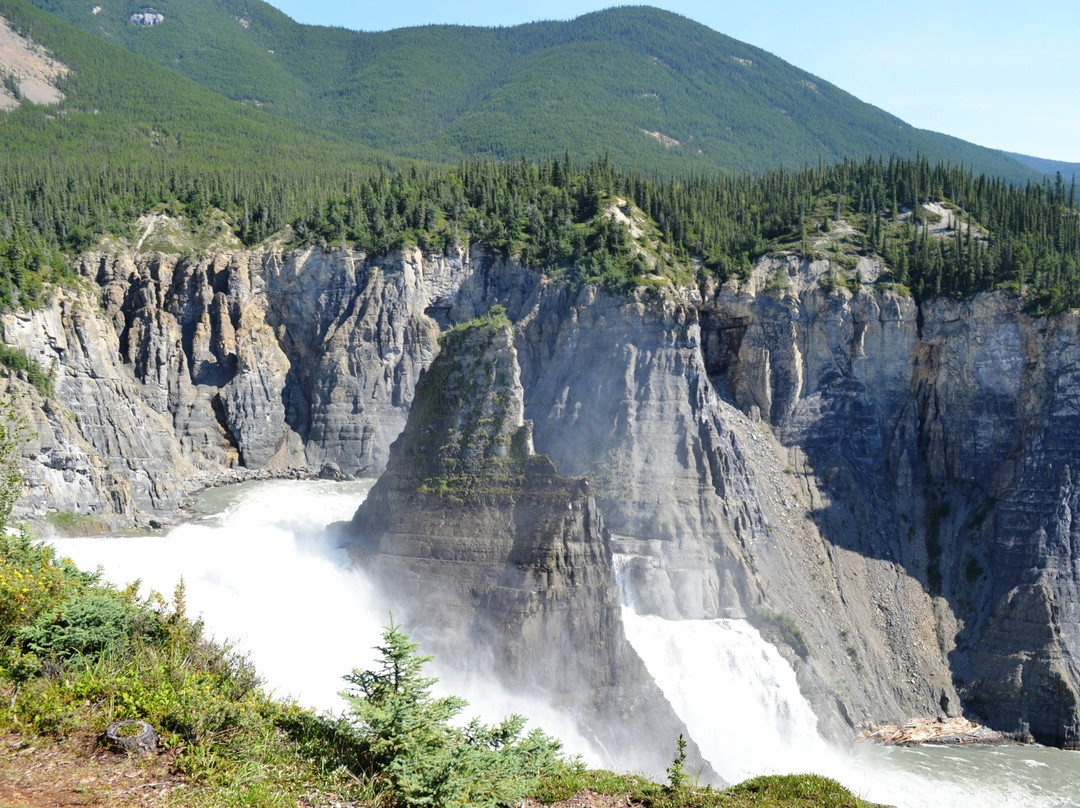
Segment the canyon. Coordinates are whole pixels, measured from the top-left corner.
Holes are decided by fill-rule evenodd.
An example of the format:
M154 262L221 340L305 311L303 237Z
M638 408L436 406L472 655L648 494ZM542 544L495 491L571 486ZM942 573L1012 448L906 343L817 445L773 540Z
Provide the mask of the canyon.
M556 671L574 672L556 691L593 717L617 702L657 705L651 685L622 634L617 604L669 619L745 618L788 659L827 736L848 737L859 723L903 723L913 716L965 716L1048 744L1068 746L1077 742L1080 633L1076 512L1080 505L1075 463L1080 435L1080 315L1035 316L1006 291L921 303L877 280L880 262L860 257L855 289L833 283L830 261L781 256L761 259L746 281L645 287L622 297L594 287L573 288L476 246L437 256L410 251L377 258L343 248L290 249L280 240L249 251L224 238L210 250L176 250L153 234L175 223L149 218L139 243L112 241L78 258L82 287L60 289L39 309L3 315L3 336L50 372L55 393L49 398L16 376L3 381L29 435L20 458L25 477L19 515L35 521L57 512L113 529L161 527L182 519L188 495L201 487L258 476L372 477L395 467L395 454L418 456L430 420L406 429L425 375L459 326L502 306L510 324L459 355L494 357L492 382L464 386L502 407L493 432L526 467L524 487L477 502L421 487L448 474L404 462L382 480L344 536L358 562L382 570L405 601L419 598L416 581L440 581L451 605L438 615L473 626L486 643L506 642L504 658L493 660L507 681L536 687ZM452 413L480 405L464 388L442 402ZM543 669L530 637L548 645Z

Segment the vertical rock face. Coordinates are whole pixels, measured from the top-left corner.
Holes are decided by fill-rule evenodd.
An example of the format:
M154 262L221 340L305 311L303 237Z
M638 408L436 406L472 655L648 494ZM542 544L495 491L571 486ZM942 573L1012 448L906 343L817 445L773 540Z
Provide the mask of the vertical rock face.
M525 421L520 374L510 322L496 318L448 334L442 353L422 378L406 428L392 449L389 465L350 524L340 527L358 563L373 574L398 608L404 608L426 647L446 658L479 660L481 670L494 671L507 685L544 694L577 716L584 731L623 764L662 773L668 744L641 743L643 737L674 739L683 729L624 636L612 565L610 539L585 481L559 477L547 457L533 455L529 423Z
M918 364L918 321L914 302L889 292L825 293L815 279L824 269L791 261L765 264L746 289L715 291L708 304L706 361L717 389L744 411L758 417L780 445L784 479L791 486L792 526L783 530L804 552L767 545L759 563L770 607L792 617L810 649L808 664L827 680L842 718L872 718L885 704L894 714L949 713L960 709L947 656L956 628L949 605L933 596L926 585L925 544L917 534L923 493L911 479L917 475L918 421L911 402L911 381ZM800 592L785 591L775 583L788 577L800 581ZM764 292L766 277L774 291ZM814 619L815 607L826 620Z
M144 390L147 404L172 417L177 440L207 469L239 465L252 468L312 467L346 475L374 472L385 465L387 448L403 425L416 376L433 355L437 326L423 311L452 284L461 280L460 262L431 263L424 272L415 256L401 256L395 263L371 263L344 250L335 253L262 251L191 260L159 255L136 264L127 256L103 256L85 260L82 271L98 281L119 340L120 355Z
M438 318L445 322L452 308L468 317L489 282L490 271L473 273L467 255L424 260L412 252L375 262L346 251L238 251L200 257L124 250L83 255L76 269L98 287L96 293L59 292L41 311L3 315L4 341L22 348L54 377L53 427L37 431L42 445L27 448L24 466L29 487L40 494L21 502L25 512L40 515L52 509L95 515L114 525L176 520L189 490L255 472L274 474L288 470L349 476L378 473L385 465L389 446L404 425L417 376L437 352ZM103 469L88 486L88 473L54 475L57 466L72 463ZM65 459L77 443L88 460ZM50 418L43 410L31 416L39 428Z
M1043 742L1075 744L1080 710L1080 564L1076 554L1080 431L1080 315L1035 318L1004 293L922 305L880 288L822 290L827 263L770 258L741 286L691 288L619 299L588 289L573 293L511 263L468 254L421 258L415 251L379 260L345 251L267 249L200 256L119 250L85 255L78 265L94 292L60 291L42 310L2 316L3 340L24 350L53 376L55 395L47 400L17 377L4 380L35 435L24 450L27 512L71 511L122 524L176 519L188 490L239 474L300 472L347 476L380 473L408 416L444 426L437 457L407 432L396 452L403 459L364 512L361 555L394 566L410 594L437 580L459 595L445 615L470 622L478 637L556 640L571 649L608 636L604 659L624 659L625 644L612 605L611 556L619 557L625 595L638 610L671 618L746 617L788 654L826 726L964 710L1008 731L1026 727ZM434 362L439 334L499 302L515 325L457 356L469 383L452 390ZM565 662L588 687L566 699L616 692L613 675L587 654ZM509 676L542 676L546 660L508 653L492 638L492 653ZM430 497L440 509L405 517L399 503ZM431 366L429 393L414 402L420 371ZM480 568L489 584L460 588ZM875 278L877 267L865 259L861 277ZM614 711L625 702L602 694Z
M21 346L53 375L57 400L41 401L41 408L28 416L37 436L26 446L29 489L50 492L47 498L30 498L22 506L40 509L70 509L76 513L133 520L140 514L176 513L184 492L183 481L195 468L174 439L167 415L153 410L142 397L139 383L118 368L116 335L105 320L90 308L88 299L61 292L46 308L28 313L4 315L4 341ZM23 395L36 396L24 386ZM61 470L61 476L52 475L49 470Z
M959 304L941 302L928 306L923 334L929 356L915 392L921 418L928 510L926 539L930 582L953 604L963 621L951 656L960 692L970 710L1009 729L1029 729L1039 741L1077 745L1080 672L1080 630L1076 511L1078 504L1075 467L1080 456L1080 341L1080 319L1075 312L1047 319L1031 318L1012 299L997 293Z
M1025 314L1016 300L998 292L960 303L936 300L917 312L911 301L886 293L830 294L804 282L808 268L772 264L761 272L788 275L787 292L770 295L722 292L713 296L705 354L717 387L745 412L759 413L794 462L789 468L810 497L806 518L825 543L839 595L856 631L848 653L861 668L892 675L893 686L933 708L936 693L943 713L963 708L1003 730L1030 730L1041 742L1075 744L1077 728L1077 585L1072 514L1077 503L1072 467L1077 461L1077 314L1042 320Z
M901 383L870 381L887 372L852 345L856 330L868 346L892 342L906 313L914 337L914 310L895 298L868 296L854 312L847 301L808 289L806 300L760 297L745 291L715 291L707 298L623 301L603 297L565 301L553 297L525 320L522 359L527 415L534 420L536 449L549 454L562 473L591 475L617 551L626 557L627 590L637 609L671 618L747 617L786 650L826 726L838 731L856 720L934 712L958 703L939 633L934 603L920 578L878 548L888 543L871 532L891 534L888 521L878 524L871 499L876 484L863 470L886 464L886 423L903 406L887 397ZM878 485L882 501L891 502L888 479ZM897 363L910 370L912 358Z
M9 378L0 385L0 397L12 403L15 416L26 428L21 432L23 465L33 466L35 473L26 477L18 506L22 514L44 515L51 511L60 511L108 519L116 515L133 516L136 512L130 480L126 475L106 464L99 453L83 439L74 413L45 398L33 386Z

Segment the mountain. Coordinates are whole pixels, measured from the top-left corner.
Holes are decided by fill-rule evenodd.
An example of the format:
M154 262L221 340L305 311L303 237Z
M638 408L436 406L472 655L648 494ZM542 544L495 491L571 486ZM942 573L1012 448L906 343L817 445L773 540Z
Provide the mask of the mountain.
M44 48L59 65L58 85L63 97L55 104L25 103L0 117L0 131L6 159L100 159L130 167L150 164L169 165L172 172L184 166L204 170L212 167L285 170L322 167L329 161L343 166L369 164L376 158L371 152L325 130L238 104L182 75L106 41L91 36L21 0L0 0L0 16L34 48ZM0 74L17 83L20 66L0 61Z
M1042 173L1053 177L1059 172L1066 181L1075 177L1080 179L1080 163L1074 163L1047 159L1016 153L1006 153L1011 157L1033 168Z
M607 152L618 165L682 173L716 169L757 171L780 166L796 167L848 157L901 155L962 164L1021 183L1037 175L1008 156L948 136L917 129L770 54L670 12L644 7L624 7L588 14L568 22L542 22L503 28L428 26L373 33L300 25L260 0L189 0L151 8L132 0L98 6L79 0L34 0L37 5L88 31L177 71L229 98L325 129L367 146L405 156L446 162L477 155L505 158L562 156L593 158Z

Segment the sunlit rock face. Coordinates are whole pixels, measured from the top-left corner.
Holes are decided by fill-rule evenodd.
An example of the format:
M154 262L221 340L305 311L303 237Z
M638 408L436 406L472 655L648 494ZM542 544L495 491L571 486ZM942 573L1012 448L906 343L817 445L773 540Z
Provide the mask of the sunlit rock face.
M562 473L589 476L617 551L625 559L624 596L641 611L671 618L747 617L786 652L826 729L843 735L856 720L954 710L959 706L942 641L938 608L925 583L925 549L911 551L908 565L890 542L909 543L883 515L897 512L888 462L890 422L898 421L904 403L892 400L889 391L906 388L890 374L909 373L917 360L910 350L917 328L914 305L891 294L826 295L815 282L764 295L764 281L736 288L690 290L686 295L622 300L586 292L574 299L550 295L522 318L520 349L527 416L533 420L536 449L549 455ZM882 368L873 350L884 343L891 348ZM858 333L866 349L862 354L851 342ZM761 267L761 274L789 267ZM792 273L811 271L796 263Z
M190 489L257 473L278 475L291 471L346 477L377 474L385 467L389 446L404 426L417 377L436 352L440 323L474 314L473 298L482 299L488 274L463 253L424 261L413 251L376 260L346 250L322 251L241 250L225 242L216 253L194 256L173 248L164 236L165 252L126 248L83 255L75 268L94 285L91 292L60 291L40 310L3 316L4 340L23 349L54 378L55 396L32 417L39 441L27 449L24 468L32 497L22 504L30 516L54 509L95 516L115 525L176 521ZM169 223L154 220L139 243Z
M428 471L407 484L440 499L432 533L463 540L375 547L425 566L425 575L469 578L477 561L457 561L444 547L470 547L465 537L494 536L493 563L513 566L475 613L479 635L496 636L500 624L525 637L582 648L578 638L610 632L610 659L624 642L607 614L616 595L610 558L619 557L621 597L644 613L673 618L747 618L788 657L825 728L843 734L857 721L899 722L916 715L969 713L1009 732L1026 727L1040 740L1067 745L1075 740L1080 630L1076 528L1080 389L1080 316L1033 317L1004 292L922 304L877 286L822 288L831 265L792 258L763 260L747 282L611 295L592 289L570 290L514 263L475 251L428 257L416 251L380 258L339 250L242 249L226 242L203 254L122 246L84 255L77 266L90 288L57 294L41 311L3 315L3 336L50 372L56 393L47 400L16 376L6 381L35 435L23 451L27 493L21 507L31 516L62 509L122 525L177 520L190 489L239 476L295 473L345 477L382 472L415 405L420 375L440 353L439 335L501 303L511 320L476 357L491 357L505 417L488 447L501 462L532 456L528 436L541 456L520 467L553 481L543 495L522 489L484 511L461 509L439 483L455 470ZM380 526L396 530L395 490L387 489ZM581 680L603 683L600 668L581 660ZM521 537L540 524L553 548ZM858 275L872 281L881 267L861 258Z

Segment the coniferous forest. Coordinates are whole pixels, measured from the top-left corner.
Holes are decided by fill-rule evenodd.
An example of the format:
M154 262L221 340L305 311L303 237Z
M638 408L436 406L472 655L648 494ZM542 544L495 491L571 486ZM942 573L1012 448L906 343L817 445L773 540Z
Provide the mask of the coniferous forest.
M941 294L962 296L1003 285L1024 293L1038 311L1056 311L1080 304L1078 223L1073 182L980 176L964 165L932 163L928 157L857 157L800 168L743 173L693 169L664 172L598 155L583 161L568 147L545 159L492 160L474 157L448 166L377 153L326 131L229 100L168 68L88 34L20 0L2 0L0 13L72 69L59 85L67 97L58 109L28 104L0 116L0 303L28 305L40 298L43 283L64 277L69 259L107 234L126 235L138 217L154 209L183 214L197 222L215 208L224 212L237 236L249 247L286 228L294 245L343 243L375 256L413 245L432 253L474 242L573 283L599 282L615 290L665 278L683 282L702 272L724 279L746 275L754 259L772 252L834 258L841 268L857 254L882 256L888 281L922 299ZM649 252L631 245L627 229L605 213L614 199L628 200L652 222ZM828 254L815 255L816 236L840 219L856 231ZM929 230L940 215L926 206L946 206L957 227Z
M578 167L567 156L542 162L469 161L452 168L424 165L375 166L322 174L312 171L198 170L190 166L148 165L39 164L34 160L5 158L0 190L0 273L3 302L30 306L40 297L43 282L63 278L68 259L107 233L125 235L140 215L156 208L201 220L213 209L225 211L237 236L249 247L286 228L294 245L347 246L377 256L412 246L437 254L472 242L575 284L598 282L613 290L625 290L659 276L678 280L694 270L724 280L747 275L754 260L771 252L835 258L841 267L854 255L881 255L891 281L921 300L939 295L961 297L1003 285L1025 294L1042 312L1080 306L1080 229L1074 184L1059 179L1021 188L953 166L931 165L925 160L871 160L754 175L672 178L620 170L605 158ZM657 248L652 257L632 248L628 229L605 213L616 198L634 203L654 222ZM842 219L856 229L840 254L815 255L812 237ZM925 206L934 203L951 210L955 224L941 237L926 227L941 217Z

